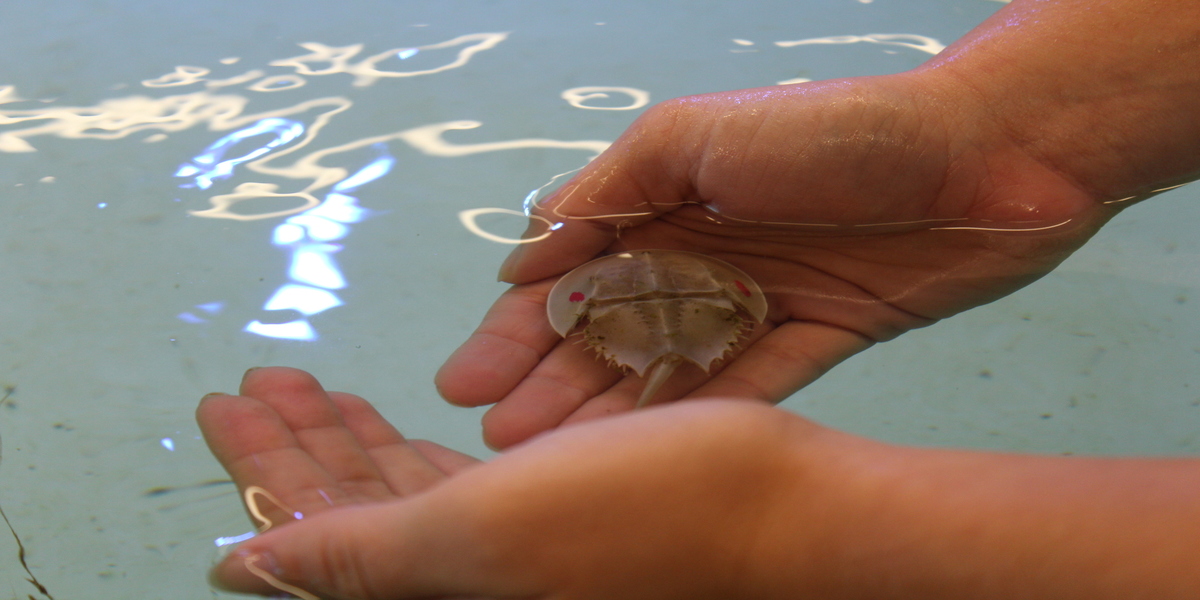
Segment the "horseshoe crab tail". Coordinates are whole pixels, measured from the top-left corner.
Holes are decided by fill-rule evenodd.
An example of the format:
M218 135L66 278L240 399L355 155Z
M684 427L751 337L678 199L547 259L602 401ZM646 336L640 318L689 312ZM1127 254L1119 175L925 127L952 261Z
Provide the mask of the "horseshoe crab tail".
M673 373L676 368L681 362L681 357L674 354L667 354L652 368L646 378L646 383L637 403L635 408L641 408L647 405L655 394Z

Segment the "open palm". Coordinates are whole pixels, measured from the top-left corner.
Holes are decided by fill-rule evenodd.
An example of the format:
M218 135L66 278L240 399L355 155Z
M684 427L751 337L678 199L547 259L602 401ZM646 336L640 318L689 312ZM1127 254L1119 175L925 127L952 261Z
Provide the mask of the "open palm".
M742 351L708 372L682 367L657 398L718 395L780 401L850 355L873 344L1006 295L1048 272L1116 213L1006 137L1000 124L970 118L988 111L970 109L967 96L903 75L776 87L683 98L660 105L639 119L613 146L538 208L529 235L542 239L519 247L502 268L502 278L516 285L498 300L479 328L438 373L438 389L452 403L473 406L497 403L484 419L485 437L495 447L505 447L563 423L632 408L643 382L607 366L575 339L562 340L547 324L544 299L557 277L597 255L641 248L683 249L718 257L748 272L766 292L771 308L766 322L751 334Z
M759 562L756 540L778 527L782 514L805 514L796 502L778 500L798 486L791 475L792 452L794 444L823 457L850 439L784 413L735 402L690 403L561 430L484 463L431 442L405 439L364 398L325 390L312 375L292 368L268 367L248 371L237 395L210 394L201 401L196 417L209 447L243 493L247 508L264 533L241 543L214 568L213 581L225 589L274 596L283 591L301 598L397 599L402 598L743 598L740 587L755 580L742 566ZM841 487L806 491L803 501L841 499Z
M479 461L428 441L406 439L366 401L352 394L326 391L308 374L290 369L268 368L248 371L237 396L214 394L204 397L196 416L210 448L248 500L247 506L260 528L276 527L340 507L399 499L422 491ZM263 491L258 494L245 494L252 487Z

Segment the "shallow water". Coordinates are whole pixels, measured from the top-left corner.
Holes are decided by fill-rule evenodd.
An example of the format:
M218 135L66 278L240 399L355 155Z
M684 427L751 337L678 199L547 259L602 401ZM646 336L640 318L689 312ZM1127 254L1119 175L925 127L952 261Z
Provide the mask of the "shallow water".
M203 578L217 538L250 529L236 496L200 440L191 414L202 393L233 390L246 367L282 363L311 370L329 387L362 393L408 433L483 456L477 411L453 408L438 400L431 377L503 288L494 272L525 225L518 215L531 192L578 167L617 136L647 104L681 95L811 79L897 72L917 65L1001 6L992 0L896 0L766 3L754 10L733 2L353 2L322 6L277 2L105 2L58 0L0 4L0 307L0 503L21 539L29 568L55 599L213 598ZM1125 212L1053 274L1009 298L872 349L785 402L783 406L834 426L893 441L1051 452L1195 453L1200 443L1200 242L1200 187L1177 189ZM0 596L43 598L25 579L16 543L0 531Z

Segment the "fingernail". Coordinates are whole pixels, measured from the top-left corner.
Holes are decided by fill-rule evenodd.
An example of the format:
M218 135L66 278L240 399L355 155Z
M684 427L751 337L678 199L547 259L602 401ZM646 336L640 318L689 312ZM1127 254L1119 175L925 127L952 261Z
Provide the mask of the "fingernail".
M205 394L201 399L202 401L214 396L221 396L228 395L228 394L221 392L212 392Z
M243 381L253 372L261 368L262 367L252 367L248 369L247 369L243 375L242 380Z
M320 598L304 589L282 581L283 573L270 553L263 552L250 554L246 557L243 564L249 572L274 588L302 600L320 600Z
M261 573L266 573L276 577L282 576L283 573L272 553L265 551L259 551L246 554L243 558L243 563L249 570L257 575L261 576Z
M224 537L219 537L214 540L216 551L214 558L210 567L214 567L224 562L232 554L242 551L242 543L259 535L254 531L249 531L240 535Z
M209 573L208 579L211 586L224 591L239 592L247 592L257 587L256 582L265 581L263 574L274 579L281 575L280 570L274 558L270 553L262 551L252 551L242 548L240 549L236 548L222 559Z

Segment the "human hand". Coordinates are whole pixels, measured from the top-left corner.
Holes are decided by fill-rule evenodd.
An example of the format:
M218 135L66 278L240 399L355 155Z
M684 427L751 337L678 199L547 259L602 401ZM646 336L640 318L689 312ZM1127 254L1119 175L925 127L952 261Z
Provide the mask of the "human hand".
M436 379L441 392L451 403L472 406L496 403L484 418L485 439L500 448L560 424L632 408L642 383L608 368L573 340L561 341L547 325L542 305L554 278L600 254L643 248L687 249L725 259L758 280L770 299L770 318L751 335L742 354L728 359L711 375L682 368L655 398L716 395L780 401L840 361L870 345L1006 295L1049 271L1124 206L1200 177L1200 47L1196 35L1200 4L1187 0L1143 1L1015 0L921 67L901 74L710 94L669 101L648 111L604 153L536 210L529 236L540 241L519 246L500 271L516 287L499 299L476 332L447 362Z
M247 370L238 396L214 394L205 397L197 411L197 419L211 450L243 493L251 484L266 490L287 503L291 511L278 506L262 506L263 512L275 526L295 521L294 513L311 516L340 506L390 500L417 493L480 461L427 441L406 439L380 416L368 402L352 394L324 391L310 375L293 369L271 368Z
M395 500L415 494L480 461L424 440L407 440L363 399L350 394L324 391L312 376L294 369L266 368L247 371L238 396L211 394L205 397L197 410L197 420L212 452L234 481L260 531L282 527L301 518L310 518L336 509ZM270 565L243 560L241 577L226 581L216 574L217 581L241 590L272 594L284 591L302 594L305 590L294 590L261 572Z
M372 600L447 597L514 597L538 599L872 598L917 599L1044 597L1060 599L1195 598L1200 585L1194 541L1200 532L1200 461L1192 459L1125 459L1022 455L887 445L826 429L799 417L754 403L711 400L673 404L553 431L485 463L429 442L406 440L360 397L325 392L312 376L294 369L264 368L247 373L239 396L209 395L196 412L207 443L241 490L257 491L252 510L274 523L269 530L240 544L212 572L213 582L226 589L268 595L285 591L303 598Z
M363 399L347 394L327 393L311 375L294 369L264 368L247 372L239 396L209 395L201 403L196 416L210 448L242 491L260 489L253 509L273 523L270 530L242 543L213 570L213 582L227 589L266 595L286 591L303 597L377 599L475 596L545 598L743 598L749 584L762 591L777 571L790 577L804 572L803 565L777 570L761 551L778 552L778 543L763 543L765 534L807 503L779 501L790 494L816 501L824 496L810 488L812 480L790 474L792 459L785 440L798 436L816 438L825 430L780 411L742 403L706 402L649 411L551 434L485 464L430 442L406 440ZM803 552L804 542L787 533L793 552ZM812 535L822 529L815 524L804 529Z
M561 424L633 408L642 384L636 376L619 374L574 339L563 340L548 326L544 299L557 276L600 254L645 248L684 249L717 257L743 269L761 285L771 303L768 318L743 344L744 351L718 364L710 375L693 366L682 367L656 397L725 396L778 402L849 356L875 343L1006 295L1050 271L1115 212L1054 168L1025 153L968 95L936 74L909 74L712 94L669 101L645 113L611 148L537 208L529 236L547 235L546 222L562 224L539 241L519 246L502 268L502 278L517 285L497 301L478 329L447 362L436 378L439 391L452 403L469 407L496 403L484 418L485 439L494 447L503 448Z

